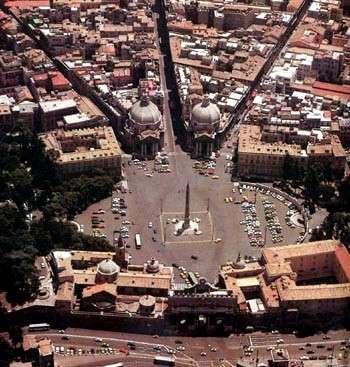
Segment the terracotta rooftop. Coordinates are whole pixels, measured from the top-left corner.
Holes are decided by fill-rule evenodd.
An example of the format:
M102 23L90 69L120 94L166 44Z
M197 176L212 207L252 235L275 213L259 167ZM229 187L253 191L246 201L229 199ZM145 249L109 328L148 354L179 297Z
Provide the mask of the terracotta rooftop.
M318 241L301 244L292 245L281 247L273 247L267 248L263 250L263 257L267 263L280 261L286 259L286 260L297 257L308 256L316 255L322 253L331 253L335 251L338 246L342 246L339 241L335 240L326 240L324 241Z
M343 284L326 284L306 286L298 286L287 288L286 290L282 290L281 291L279 287L279 293L282 301L308 300L329 299L350 298L350 287L348 283Z
M112 296L116 296L116 285L114 284L105 283L103 284L98 284L84 288L82 295L83 298L87 297L91 297L92 295L104 292L111 294Z

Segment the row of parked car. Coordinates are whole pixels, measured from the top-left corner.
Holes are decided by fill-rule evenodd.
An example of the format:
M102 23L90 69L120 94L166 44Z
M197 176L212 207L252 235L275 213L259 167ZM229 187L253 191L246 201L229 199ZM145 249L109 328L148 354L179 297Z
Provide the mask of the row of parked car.
M73 347L55 346L54 350L56 354L59 354L65 356L71 356L92 355L114 355L122 353L122 351L115 348L107 347L102 347L86 349L78 348Z
M272 202L266 199L262 201L264 210L265 218L265 219L267 223L267 227L269 230L271 234L273 244L274 243L279 243L283 241L282 228L280 223L279 220L275 206Z
M92 213L91 218L91 224L93 229L101 229L105 228L105 227L104 221L105 222L104 218L100 215L105 214L105 211L101 209L99 209L99 210Z
M127 206L124 198L117 197L113 197L112 200L111 209L112 213L121 215L122 216L126 216L126 212Z
M256 246L261 247L265 246L263 241L261 229L260 230L261 224L259 220L258 220L256 208L255 204L245 201L241 202L241 209L244 215L244 219L240 223L241 225L245 225L244 231L247 232L249 244L254 247Z

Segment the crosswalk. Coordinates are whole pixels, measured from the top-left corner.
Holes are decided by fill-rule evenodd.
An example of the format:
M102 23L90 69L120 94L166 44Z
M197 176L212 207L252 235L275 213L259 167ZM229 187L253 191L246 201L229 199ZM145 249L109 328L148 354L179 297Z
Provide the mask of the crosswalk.
M272 346L276 345L278 340L282 338L280 334L275 334L273 335L255 335L249 336L250 346L254 347L263 346Z
M220 362L217 360L213 360L209 361L200 361L195 363L197 363L196 366L201 367L234 367L235 365L227 360L220 361Z

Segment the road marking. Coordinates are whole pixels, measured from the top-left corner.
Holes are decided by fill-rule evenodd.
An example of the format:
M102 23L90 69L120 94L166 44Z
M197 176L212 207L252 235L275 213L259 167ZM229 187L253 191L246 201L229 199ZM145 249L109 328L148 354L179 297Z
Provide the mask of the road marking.
M183 216L183 212L163 212L163 215L174 215L181 216L179 215ZM205 211L200 211L192 212L191 210L191 215L200 214L206 214L209 212Z
M157 343L153 343L145 342L129 339L124 339L109 337L101 337L104 343L106 341L123 342L127 343L129 342L153 347L155 346L159 346L163 348L167 348L167 346L163 344ZM62 334L51 332L50 332L46 334L53 335L59 337L66 336L74 338L78 338L95 340L96 336L85 335L73 334ZM37 334L41 335L40 333ZM169 348L173 349L170 347L169 347Z
M281 335L267 335L265 336L249 336L250 341L251 345L259 345L257 344L265 345L267 341L268 342L275 344L277 344L277 340L279 339L283 339Z
M160 344L144 342L130 339L125 339L106 337L101 338L104 342L108 341L113 342L121 342L125 343L132 342L132 343L150 347L160 346L163 352L165 352L170 349L173 350L174 348L164 344ZM180 357L175 355L176 362L181 364L193 366L196 361L185 353L177 351L177 353L181 353L185 357ZM79 338L84 339L95 340L97 336L89 336L73 334L63 334L70 338ZM154 358L155 354L140 353L134 352L129 352L129 355L135 355L140 358ZM62 337L62 334L50 332L46 335L53 335L58 337ZM153 351L156 352L158 351Z
M212 243L212 240L189 240L187 241L165 241L166 244L176 244L174 245L178 244L193 243Z
M340 343L345 340L343 339L339 339L341 340L333 340L323 341L325 340L319 341L308 341L289 343L280 343L277 345L282 346L305 346L306 343L310 343L311 345L326 344L336 344ZM265 343L267 344L256 345L252 344L251 346L255 348L262 348L276 346L276 344L271 344Z

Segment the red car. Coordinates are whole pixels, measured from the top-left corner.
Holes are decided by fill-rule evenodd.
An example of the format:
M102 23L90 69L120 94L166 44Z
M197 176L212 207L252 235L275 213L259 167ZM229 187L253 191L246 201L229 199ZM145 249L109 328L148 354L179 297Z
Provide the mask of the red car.
M123 354L129 355L129 350L126 348L120 348L117 350L121 353L125 353Z

